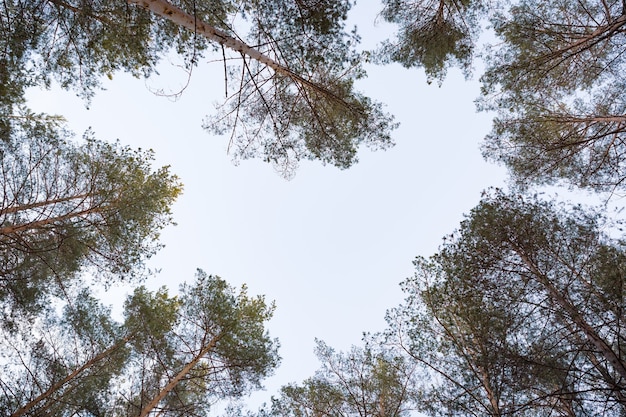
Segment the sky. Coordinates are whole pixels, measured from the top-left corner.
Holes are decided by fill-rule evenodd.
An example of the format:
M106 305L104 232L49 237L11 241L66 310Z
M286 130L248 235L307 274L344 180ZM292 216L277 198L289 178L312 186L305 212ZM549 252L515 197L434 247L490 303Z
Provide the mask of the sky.
M479 95L478 70L472 80L465 80L459 71L451 70L443 85L427 84L422 70L406 70L397 65L367 66L369 77L356 84L361 91L386 105L401 126L394 132L395 148L375 153L363 148L359 154L360 163L345 171L315 162L302 162L293 180L285 181L267 163L246 160L236 167L227 153L228 138L211 136L201 128L202 121L224 97L223 66L207 57L193 72L188 86L178 101L154 95L155 90L176 91L187 81L187 74L172 61L164 61L159 68L160 75L145 81L117 73L111 82L107 80L88 106L72 92L30 90L29 103L32 109L65 116L78 136L90 126L100 140L120 140L121 144L155 150L155 166L169 165L184 183L184 192L173 208L176 226L165 229L160 239L165 246L148 264L161 272L144 283L152 289L166 284L173 294L182 281L192 281L196 267L220 276L236 287L246 283L250 294L261 294L276 302L276 312L268 327L271 335L280 340L282 364L273 377L266 381L267 391L253 396L251 404L268 401L281 385L311 377L319 365L313 353L315 337L341 351L359 343L363 333L384 330L384 313L404 299L398 283L413 274L412 260L417 256L430 256L436 251L444 236L452 232L468 211L478 203L482 189L505 185L505 169L483 161L479 144L490 129L491 115L476 112L474 101ZM365 48L371 48L394 32L392 27L376 20L380 7L369 0L360 2L350 13L350 22L357 24ZM130 288L114 287L101 294L105 304L118 305Z

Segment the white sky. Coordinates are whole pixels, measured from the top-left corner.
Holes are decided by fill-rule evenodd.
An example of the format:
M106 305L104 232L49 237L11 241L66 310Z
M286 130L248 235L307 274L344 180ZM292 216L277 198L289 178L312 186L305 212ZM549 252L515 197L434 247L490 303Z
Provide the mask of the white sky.
M165 61L158 77L146 82L121 74L103 84L106 90L97 93L88 110L74 94L60 91L32 91L29 96L32 109L65 115L78 136L90 125L100 140L120 139L121 143L156 151L157 165L170 165L183 182L186 190L173 209L178 226L166 229L161 238L166 247L149 263L163 272L145 284L151 287L167 285L173 293L183 280L191 281L196 267L221 276L236 287L247 282L250 294L263 294L278 304L276 314L269 326L272 337L280 338L282 365L267 383L268 392L256 395L252 401L267 401L280 385L309 377L319 367L313 353L314 337L342 350L360 342L362 332L383 330L385 311L397 305L403 297L398 284L413 273L412 261L416 255L429 256L435 252L443 236L455 230L463 215L478 203L481 191L490 186L503 186L505 171L482 160L478 146L490 127L490 115L476 113L473 101L480 94L478 81L465 81L458 71L451 71L443 86L427 85L422 72L393 66L367 68L370 76L357 85L368 95L385 103L401 125L394 135L397 145L389 151L373 153L364 148L360 153L360 163L345 172L316 162L303 162L294 180L284 181L271 166L258 161L245 161L235 168L226 152L228 137L212 137L201 129L201 121L224 96L222 62L196 67L190 85L178 102L154 96L146 86L175 90L186 80L186 73ZM389 26L373 23L381 6L363 0L351 13L368 48L389 35ZM117 303L125 289L118 289L105 296L105 303Z

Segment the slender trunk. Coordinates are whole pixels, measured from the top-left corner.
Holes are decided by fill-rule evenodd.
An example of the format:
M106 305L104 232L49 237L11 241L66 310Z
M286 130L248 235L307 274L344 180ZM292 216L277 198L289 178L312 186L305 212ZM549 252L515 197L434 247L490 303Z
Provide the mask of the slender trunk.
M568 53L563 59L571 57L594 46L603 40L612 36L626 24L626 15L621 15L613 21L605 25L599 27L594 31L584 36L580 39L562 48L543 55L536 58L535 61L545 61L557 58Z
M438 25L443 25L444 21L444 12L445 2L444 0L440 0L439 3L438 8L435 19Z
M557 114L553 115L541 116L540 121L545 121L561 123L583 123L587 124L596 123L622 123L626 122L626 115L622 115L600 116L596 115L588 116L584 116L562 115Z
M138 417L144 417L148 415L168 393L172 391L176 386L210 350L214 348L223 335L223 333L216 336L204 347L199 351L197 355L178 372L169 382L142 410Z
M129 4L134 4L174 23L204 36L208 39L221 45L250 57L280 73L290 76L295 75L294 73L271 58L265 55L259 51L238 40L227 33L196 19L197 18L165 0L127 0Z
M576 326L586 336L589 341L611 365L614 370L626 381L626 365L621 359L584 318L571 302L554 286L548 277L543 274L535 264L520 248L514 247L515 251L548 292L550 298L558 304L571 318Z
M485 370L481 366L480 368L481 382L484 388L489 402L492 408L493 416L501 416L502 414L499 407L499 403L489 381L489 376Z
M497 417L502 415L496 395L491 383L488 370L482 364L478 356L486 356L485 348L480 338L473 338L472 342L478 346L468 346L460 340L455 337L455 342L461 349L470 367L482 386L491 407L490 411L481 401L481 403L487 410L489 415ZM466 326L459 322L458 317L453 316L455 326L463 332ZM445 330L451 335L454 333L447 329Z
M453 376L434 364L423 358L415 354L401 342L402 349L411 357L434 371L442 377L450 382L478 404L489 414L490 408L482 402L482 398L479 397L474 389L470 389L466 386L456 380ZM464 359L474 375L479 379L478 372L474 366L475 361L468 353L465 345L456 337L455 332L450 329L437 313L437 309L431 298L431 294L427 290L424 295L424 301L430 310L436 322L443 329L446 334L460 350L460 354ZM455 325L459 327L458 322L455 317Z
M589 350L586 355L601 375L604 380L610 388L610 393L622 404L626 404L626 398L624 394L624 387L618 383L608 371L608 370L600 361L593 352Z
M81 366L73 371L64 378L51 386L44 392L26 404L21 407L12 414L11 417L19 417L29 412L31 409L44 400L48 398L60 389L66 384L75 378L80 374L105 358L118 349L131 339L134 335L130 334L121 340L107 349L86 362Z

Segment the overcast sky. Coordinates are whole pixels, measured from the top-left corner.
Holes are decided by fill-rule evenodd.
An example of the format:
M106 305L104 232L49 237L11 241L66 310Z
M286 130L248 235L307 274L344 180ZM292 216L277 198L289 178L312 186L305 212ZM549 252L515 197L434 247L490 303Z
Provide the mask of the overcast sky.
M482 160L479 144L490 127L490 115L476 113L473 101L480 95L477 79L467 81L454 69L441 87L427 84L423 72L394 66L368 67L369 78L357 84L367 95L385 103L401 125L394 135L397 146L385 152L360 151L358 165L344 171L314 162L303 162L294 179L286 182L266 163L248 160L235 167L226 152L227 137L212 137L201 129L202 120L224 96L222 62L207 64L207 60L193 72L190 84L178 102L155 96L150 89L176 90L186 81L186 74L171 62L163 62L159 76L145 82L120 73L103 85L107 90L98 92L87 110L84 102L71 93L57 91L30 91L30 104L35 110L64 115L79 136L90 125L100 140L118 140L133 147L150 148L156 152L157 165L170 165L186 188L173 209L177 226L166 229L161 238L166 246L149 264L162 272L145 284L152 288L166 284L173 293L181 282L192 280L196 267L220 276L237 287L247 282L250 294L264 294L278 306L270 327L271 335L280 339L282 364L268 384L268 392L254 397L266 401L280 385L311 376L318 366L313 351L315 337L340 350L359 343L362 332L383 330L385 312L403 299L398 283L413 274L412 261L416 255L429 256L435 252L443 236L455 230L463 215L478 203L481 191L490 186L503 186L505 171ZM366 47L371 47L391 33L389 27L375 21L379 6L373 7L371 1L361 1L349 17L357 23ZM117 303L128 289L115 288L105 296L105 303Z

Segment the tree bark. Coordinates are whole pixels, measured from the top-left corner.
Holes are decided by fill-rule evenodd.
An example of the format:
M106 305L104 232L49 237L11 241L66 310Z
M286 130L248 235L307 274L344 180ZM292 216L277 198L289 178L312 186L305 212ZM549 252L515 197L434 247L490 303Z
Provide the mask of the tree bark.
M612 36L626 24L626 15L621 15L611 22L601 26L592 32L584 36L580 39L568 45L534 59L535 61L546 62L557 57L562 56L562 60L570 58L596 45L600 42Z
M553 115L542 116L539 120L544 121L562 123L581 123L585 124L600 123L622 123L626 122L626 115L597 116L584 116L564 115L557 114Z
M194 16L186 12L165 0L127 0L129 4L134 4L174 23L204 36L208 39L235 51L239 52L254 59L280 73L290 76L296 75L285 67L266 55L229 35L229 34L199 20Z
M157 15L174 23L204 36L208 39L251 58L263 64L272 69L277 73L287 76L297 83L304 87L307 87L343 104L350 109L355 110L344 100L323 86L313 82L296 73L258 50L235 38L227 33L200 20L165 0L127 0L128 3L145 9Z
M92 208L45 219L31 222L19 225L0 227L0 235L8 235L17 233L25 230L36 229L58 221L62 221L77 217L85 216L91 214L100 213L111 207L92 207Z
M32 209L65 202L81 199L83 200L93 195L89 193L84 194L76 195L68 197L64 197L50 200L42 201L34 203L24 204L15 206L11 206L0 210L0 215L9 214Z

